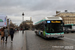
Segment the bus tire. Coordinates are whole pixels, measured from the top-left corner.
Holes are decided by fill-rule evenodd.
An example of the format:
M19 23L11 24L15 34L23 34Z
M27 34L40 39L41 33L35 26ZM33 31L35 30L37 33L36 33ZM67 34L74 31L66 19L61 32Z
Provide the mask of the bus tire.
M67 33L69 33L68 31Z
M73 33L73 31L70 32Z
M38 36L37 32L36 35Z
M44 38L45 39L47 40L48 39L45 35Z
M38 35L37 32L36 35Z

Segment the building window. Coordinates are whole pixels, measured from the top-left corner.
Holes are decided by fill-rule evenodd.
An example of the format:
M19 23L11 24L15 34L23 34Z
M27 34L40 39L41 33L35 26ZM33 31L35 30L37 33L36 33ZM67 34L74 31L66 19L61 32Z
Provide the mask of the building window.
M65 16L68 17L70 16Z

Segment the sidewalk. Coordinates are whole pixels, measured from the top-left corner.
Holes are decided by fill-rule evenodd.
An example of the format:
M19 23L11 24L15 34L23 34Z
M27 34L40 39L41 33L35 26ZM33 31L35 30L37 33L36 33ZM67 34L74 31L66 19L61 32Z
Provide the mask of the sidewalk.
M14 38L12 43L11 44L11 40L9 35L7 43L6 42L2 42L2 44L0 39L0 50L26 50L26 45L25 36L25 32L23 35L22 31L19 31L14 34ZM0 38L1 40L1 35Z

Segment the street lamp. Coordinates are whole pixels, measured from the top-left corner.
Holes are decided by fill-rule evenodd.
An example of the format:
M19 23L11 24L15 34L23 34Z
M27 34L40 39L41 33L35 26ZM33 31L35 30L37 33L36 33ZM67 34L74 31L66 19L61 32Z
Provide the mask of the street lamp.
M22 13L23 19L22 18L23 22L23 32L21 33L24 33L24 13Z

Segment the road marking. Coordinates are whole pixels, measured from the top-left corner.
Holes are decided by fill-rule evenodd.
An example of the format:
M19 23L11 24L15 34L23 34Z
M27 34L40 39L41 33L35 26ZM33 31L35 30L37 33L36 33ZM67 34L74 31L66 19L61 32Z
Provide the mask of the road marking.
M66 37L63 38L70 40L75 41L75 39L70 38Z

